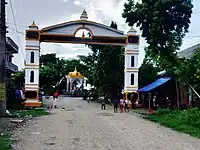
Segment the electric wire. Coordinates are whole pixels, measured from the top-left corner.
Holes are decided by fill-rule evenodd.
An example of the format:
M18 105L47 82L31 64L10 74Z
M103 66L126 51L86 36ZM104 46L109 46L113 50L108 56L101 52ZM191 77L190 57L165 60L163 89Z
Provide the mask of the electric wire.
M13 1L9 0L11 9L11 11L14 23L16 32L19 45L21 49L21 51L19 52L21 52L24 59L25 61L25 57L23 52L23 48L21 44L18 32L17 25L14 13L14 10L12 4L12 2Z

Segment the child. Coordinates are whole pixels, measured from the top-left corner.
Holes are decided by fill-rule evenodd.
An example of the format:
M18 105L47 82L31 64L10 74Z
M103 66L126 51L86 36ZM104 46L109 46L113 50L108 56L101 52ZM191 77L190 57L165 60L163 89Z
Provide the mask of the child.
M56 102L58 98L59 94L60 93L56 92L53 94L53 108L57 108Z
M106 109L106 104L105 99L102 99L101 104L101 109L104 110Z
M120 111L122 114L124 107L124 102L125 102L123 98L121 98L120 101Z

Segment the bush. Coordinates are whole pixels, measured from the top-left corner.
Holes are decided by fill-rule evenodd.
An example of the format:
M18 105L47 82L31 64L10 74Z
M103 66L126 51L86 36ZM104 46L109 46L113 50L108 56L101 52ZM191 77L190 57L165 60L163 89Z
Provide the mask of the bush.
M158 116L165 115L171 113L171 110L169 109L161 109L159 108L154 114Z
M23 117L21 118L31 116L33 117L37 117L47 115L49 114L46 110L42 108L37 108L39 109L25 110L18 110L20 111L16 110L10 110L11 116L12 117L20 117L18 118Z
M198 127L200 130L200 110L197 108L192 108L194 109L189 109L187 114L188 120L188 124L192 125L190 126Z
M200 137L200 110L197 108L190 108L192 109L184 110L179 110L161 109L157 110L156 112L151 115L144 117L147 119L156 122L160 123L162 125L166 126L175 130L179 131L192 135L196 137Z
M1 150L11 150L12 149L11 145L11 141L9 137L4 135L2 135L4 136L0 135L0 146Z

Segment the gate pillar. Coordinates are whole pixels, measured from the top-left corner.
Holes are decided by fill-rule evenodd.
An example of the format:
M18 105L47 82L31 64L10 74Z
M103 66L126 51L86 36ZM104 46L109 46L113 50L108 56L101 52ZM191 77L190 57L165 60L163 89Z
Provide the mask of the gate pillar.
M127 45L125 47L125 69L124 80L125 78L124 85L124 91L126 94L127 95L129 93L137 92L138 88L138 70L139 72L138 66L139 48L139 37L136 32L137 31L132 28L128 31L127 36Z
M39 31L37 26L33 21L32 25L30 25L28 30L26 32L26 42L25 49L26 53L25 68L25 93L26 101L24 102L24 106L27 107L39 107L41 106L41 102L39 102L39 64L40 50L40 46L39 35L40 37Z

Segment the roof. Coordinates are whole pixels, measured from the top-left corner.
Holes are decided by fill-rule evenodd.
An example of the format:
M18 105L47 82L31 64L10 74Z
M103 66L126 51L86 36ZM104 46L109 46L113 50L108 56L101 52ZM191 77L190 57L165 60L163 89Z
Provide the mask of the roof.
M167 82L171 79L171 77L167 77L165 78L160 78L155 81L152 83L138 90L138 92L148 92L158 87Z
M67 77L65 78L79 78L79 79L84 78L84 77L81 73L77 71L76 66L73 72L69 72L69 74L65 76Z
M75 21L71 21L58 24L43 28L42 31L46 32L46 31L57 28L65 26L68 26L76 24L81 24L85 25L83 24L88 25L86 24L91 25L92 25L103 28L107 29L111 31L114 31L115 32L123 35L124 33L124 32L117 29L115 29L103 24L91 21L85 20L77 20Z
M184 57L188 59L192 57L196 50L196 49L200 48L200 43L196 44L188 48L181 51L180 52L178 55L181 57Z

